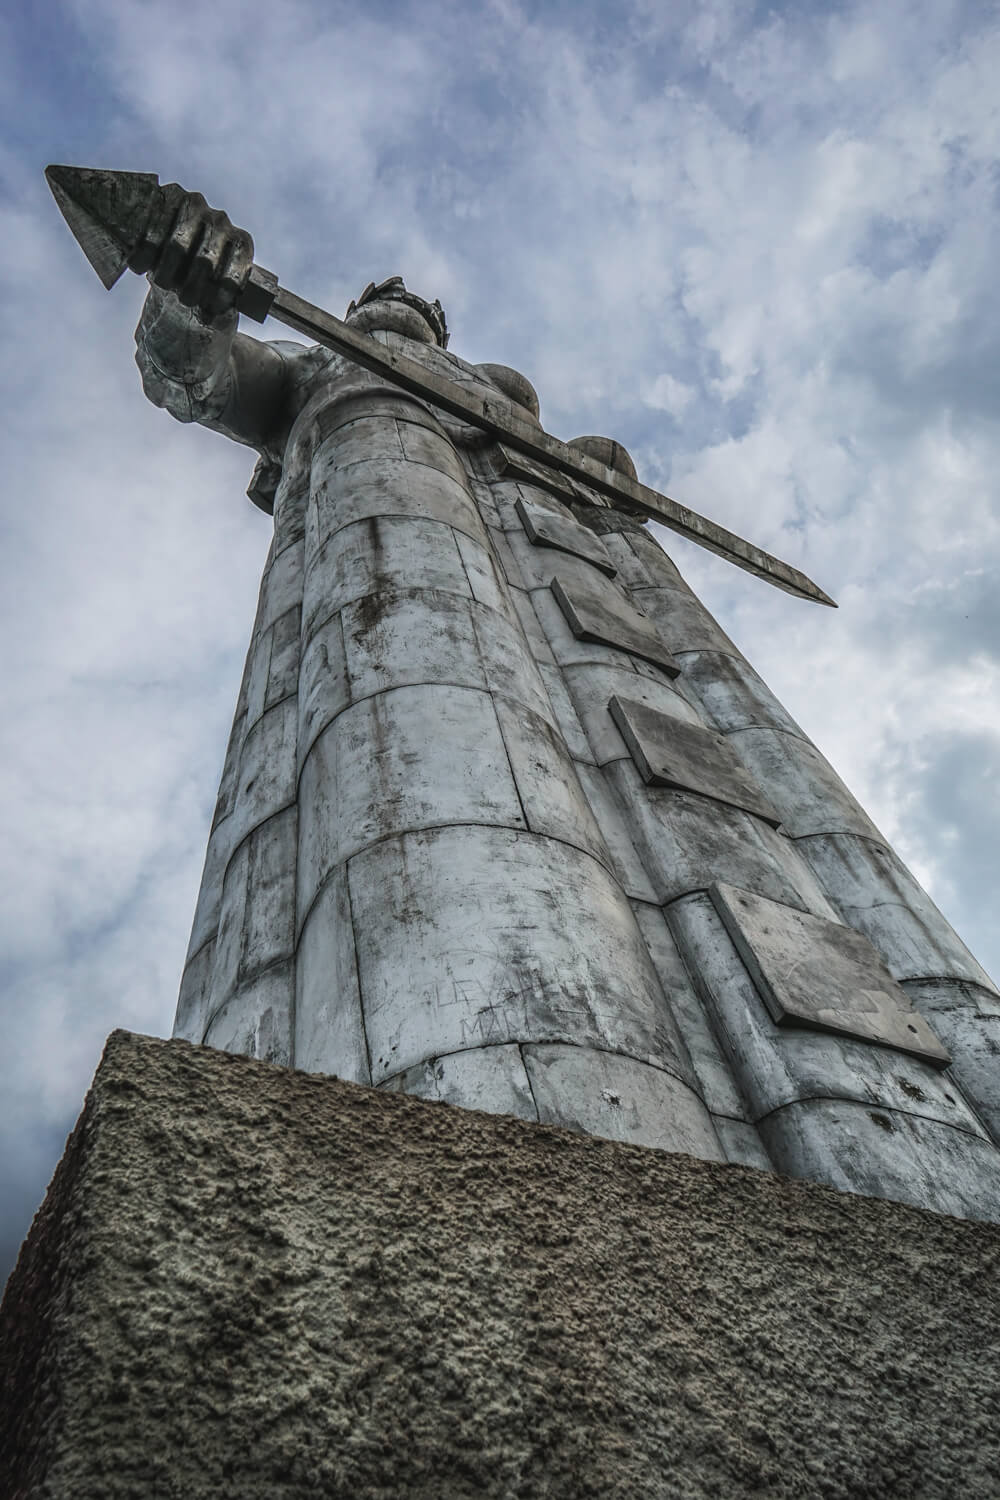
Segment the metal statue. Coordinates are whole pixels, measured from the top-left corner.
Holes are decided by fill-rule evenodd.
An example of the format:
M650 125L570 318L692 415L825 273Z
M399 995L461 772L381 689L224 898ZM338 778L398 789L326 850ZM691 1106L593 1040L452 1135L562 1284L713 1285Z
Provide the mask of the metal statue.
M1000 1219L1000 995L842 783L694 595L643 523L650 516L798 597L833 603L803 574L640 483L621 445L596 436L563 443L542 431L533 386L506 366L470 365L449 351L445 314L394 278L366 288L341 321L288 292L253 262L252 240L200 197L146 175L50 167L47 177L72 229L107 287L129 266L152 281L136 336L145 394L183 421L197 421L257 450L251 498L274 516L274 529L214 821L177 1015L177 1035L300 1068L711 1159L736 1161L961 1215ZM316 343L264 343L238 331L238 315L279 318Z

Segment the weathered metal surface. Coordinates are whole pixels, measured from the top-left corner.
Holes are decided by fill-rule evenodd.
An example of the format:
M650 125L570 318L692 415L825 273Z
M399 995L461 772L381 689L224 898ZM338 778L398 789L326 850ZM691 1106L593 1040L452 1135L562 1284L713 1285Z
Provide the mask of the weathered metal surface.
M570 516L521 498L517 503L517 511L528 539L535 546L565 552L588 561L609 577L613 577L617 570L600 538L595 535Z
M909 1007L906 995L892 978L870 942L853 929L721 883L711 887L712 900L775 1021L819 1027L891 1046L945 1067L951 1059L923 1017Z
M661 713L647 704L616 694L609 699L608 708L644 781L648 784L686 789L755 814L776 828L782 819L762 791L759 783L733 753L725 737L702 726L684 722L677 717Z
M727 1162L769 1172L775 1169L757 1127L741 1119L714 1115L712 1119L716 1134L723 1149Z
M1000 998L994 991L965 981L947 979L903 980L900 985L906 992L913 1007L927 1017L953 1058L952 1074L972 1101L995 1141L1000 1144Z
M291 1020L294 1004L295 975L293 962L289 960L248 981L212 1015L203 1039L206 1045L238 1053L283 1066L290 1066L292 1062Z
M995 985L894 852L881 844L849 833L806 836L797 843L844 920L870 938L896 979L950 977L974 983L996 992Z
M180 984L172 1035L197 1044L203 1041L211 1008L215 952L214 934L186 962Z
M568 690L564 673L553 664L539 663L539 669L549 702L553 711L554 721L574 762L593 763L595 758L589 741Z
M768 788L785 832L791 837L830 832L850 832L881 842L882 835L820 752L802 737L768 727L759 726L732 731L727 738L732 749L754 775L759 784Z
M297 765L300 770L317 737L351 701L343 627L341 615L336 614L314 631L301 656L298 699Z
M524 1046L523 1055L540 1121L603 1137L719 1161L726 1159L707 1110L691 1089L670 1074L631 1058L584 1047L551 1044Z
M780 1116L771 1116L761 1122L759 1130L778 1171L794 1177L820 1178L831 1186L849 1192L891 1199L956 1217L995 1220L1000 1219L1000 1158L992 1143L910 1113L871 1107L841 1100L816 1098L789 1106Z
M302 573L304 554L304 541L287 547L268 561L263 573L255 627L256 633L262 634L282 616L302 602Z
M345 608L341 616L351 698L355 701L394 688L425 683L486 689L487 681L473 617L474 602L454 594L425 588L411 588L398 593L386 592L368 596Z
M328 1073L353 1082L369 1084L371 1080L355 955L355 940L345 865L332 872L308 914L298 940L296 959L296 987L294 1037L294 1065L307 1071Z
M634 841L661 903L709 886L726 873L733 883L774 899L832 918L835 914L813 873L793 843L754 814L684 791L645 785L631 759L612 762L604 769L627 812Z
M689 1068L632 911L612 876L595 859L558 840L496 828L465 826L386 839L351 860L349 874L361 989L375 1081L427 1059L467 1047L516 1041L561 1041L619 1051L663 1067L690 1083Z
M476 534L482 529L474 501L465 488L453 479L426 465L414 465L414 472L405 471L405 484L401 468L405 461L399 447L392 457L369 456L346 466L324 468L314 491L315 501L308 514L309 537L323 540L346 525L388 515L410 516L439 521Z
M612 645L586 636L580 637L575 634L563 609L557 601L552 588L536 588L527 597L513 590L515 605L520 598L528 597L535 614L539 637L530 637L541 661L553 661L563 668L578 664L616 665L629 674L636 670L637 657L629 654L627 648ZM614 584L607 580L600 580L613 589ZM526 630L531 629L526 621Z
M695 596L686 589L670 588L658 584L651 587L637 587L632 590L633 598L653 625L672 654L676 667L680 670L679 655L694 650L712 650L739 656L738 648Z
M520 481L548 492L560 500L571 500L577 498L579 489L570 476L554 466L539 462L498 441L491 456L492 471L509 482Z
M542 718L528 709L498 696L495 701L496 712L524 816L530 829L564 841L592 855L610 869L613 862L561 736Z
M542 465L565 472L579 483L609 497L623 509L654 517L658 522L789 592L830 606L834 602L805 575L687 508L545 434L504 398L486 399L428 371L413 360L394 351L380 352L370 341L339 320L281 289L270 311L283 322L407 390L426 399L434 405L490 433Z
M641 901L656 902L656 893L633 842L625 814L611 785L599 767L577 762L576 773L598 825L602 839L610 857L610 866L623 890L629 897Z
M306 573L303 612L303 639L309 641L315 629L343 607L371 594L389 591L397 593L419 581L422 586L473 598L472 590L453 529L438 522L390 515L377 520L356 522L336 533L311 556Z
M759 726L773 729L805 739L804 733L763 681L744 658L729 651L700 650L677 652L684 682L696 697L708 721L724 733Z
M652 662L672 675L677 675L680 669L651 622L634 607L615 584L597 574L569 577L563 568L551 581L552 592L577 639L594 641L635 655Z
M630 751L608 708L611 698L619 696L638 702L654 712L697 726L700 722L697 712L664 675L647 676L636 670L634 663L591 663L580 666L566 665L562 674L590 744L593 757L599 765L628 756Z
M943 1070L924 1059L888 1047L812 1028L779 1025L772 1017L759 990L709 895L700 891L668 906L665 915L688 970L693 973L715 1036L728 1062L749 1118L756 1123L801 1099L830 1097L910 1111L973 1135L985 1135L985 1129L947 1069Z
M295 797L297 704L293 697L282 701L266 712L248 732L242 745L237 790L230 822L231 847L236 848L249 832L293 803Z
M364 700L341 713L314 743L299 779L298 797L303 822L299 855L298 910L305 913L328 872L374 842L415 829L464 824L525 828L525 820L492 697L487 692L427 684L401 688ZM448 748L443 756L432 753L437 743Z
M713 1115L749 1120L746 1102L739 1088L731 1066L720 1045L703 1002L693 984L663 909L647 902L632 901L633 910L656 969L692 1065L700 1094Z
M268 346L203 324L193 345L189 315L154 288L137 338L147 394L178 416L220 426L206 391L234 350L262 391L280 365L287 441L262 431L234 385L223 430L261 452L253 499L275 513L275 531L227 760L177 1026L188 1036L368 1082L590 1130L767 1167L772 1159L825 1182L879 1183L879 1135L871 1135L850 1167L852 1110L919 1115L931 1167L956 1151L925 1132L974 1143L948 1201L966 1210L987 1137L956 1084L983 1091L985 1071L940 1072L907 1053L831 1031L775 1024L705 890L714 882L738 886L798 913L834 920L827 889L856 928L883 926L886 947L901 939L896 909L926 928L923 953L953 957L913 890L831 877L820 828L868 828L853 802L634 517L640 485L605 465L618 451L608 439L546 449L515 371L491 377L438 346L417 305L367 302L348 339L394 371L417 368L422 385L407 392L322 349ZM752 813L707 795L705 754L691 758L701 793L645 784L607 705L630 705L632 750L654 772L657 735L735 751L770 806ZM468 405L533 434L536 450L488 443ZM984 1016L964 999L950 1011L968 1030L967 1056L985 1059ZM896 1192L897 1145L884 1126L887 1188ZM909 1202L940 1203L915 1170ZM771 812L804 834L799 845L757 814ZM440 388L459 392L450 409L427 394ZM632 497L630 516L608 507Z
M429 1059L381 1083L378 1088L462 1107L536 1120L538 1116L520 1049L516 1043L470 1049Z

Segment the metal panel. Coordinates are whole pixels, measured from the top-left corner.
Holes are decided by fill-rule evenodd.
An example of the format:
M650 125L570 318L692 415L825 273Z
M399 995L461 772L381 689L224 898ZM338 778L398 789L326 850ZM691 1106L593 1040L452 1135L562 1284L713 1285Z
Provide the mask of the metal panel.
M513 611L496 562L485 544L474 540L460 532L456 532L455 537L468 577L473 596L480 603L508 617L513 618Z
M725 737L702 726L683 722L677 717L664 714L644 703L616 695L611 697L608 708L646 784L685 788L723 803L751 812L777 828L781 819L753 777L734 755Z
M298 701L298 729L297 762L300 769L316 738L350 702L350 695L341 614L336 614L314 633L301 656Z
M300 913L306 911L328 871L371 843L413 829L455 824L491 824L523 829L524 819L492 698L487 692L447 686L424 685L401 688L360 702L341 714L318 738L302 770L299 785L301 820L298 899Z
M702 1098L713 1115L747 1119L746 1103L737 1086L729 1059L724 1054L715 1035L703 1002L694 988L662 907L633 900L633 910L660 978L671 1011L688 1051Z
M601 539L569 515L535 503L523 497L516 502L516 510L530 542L537 546L550 548L577 556L591 563L609 577L613 577L617 569Z
M556 729L557 723L538 666L531 653L521 621L520 610L515 609L514 618L510 620L489 607L473 602L470 609L480 655L488 686L493 693L505 696L538 714ZM514 601L523 601L525 622L534 626L540 638L540 631L528 596L516 590L510 590Z
M760 993L707 893L700 893L671 904L666 915L685 962L695 979L717 1038L744 1099L746 1117L757 1123L766 1117L782 1118L788 1105L806 1098L834 1098L909 1112L969 1134L985 1136L986 1132L953 1080L950 1070L942 1070L917 1057L831 1031L777 1025L771 1018Z
M1000 997L978 986L960 980L933 979L903 981L902 986L914 1007L930 1019L936 1032L952 1054L954 1073L971 1102L987 1125L995 1141L1000 1145Z
M634 841L661 903L696 890L705 890L719 878L792 905L798 905L833 919L835 913L806 861L802 859L794 843L760 819L740 809L682 790L644 785L632 760L610 762L604 769L627 811Z
M728 1162L770 1172L775 1170L756 1126L740 1119L713 1115L713 1123Z
M612 876L593 858L558 840L497 828L467 826L439 829L382 841L350 861L349 876L365 1016L375 1082L427 1059L467 1047L527 1040L556 1040L626 1052L692 1081L688 1061L664 1002L660 984L628 903Z
M477 538L483 535L483 526L475 504L464 484L436 469L408 464L404 459L370 457L347 468L332 468L323 483L317 486L306 516L306 528L312 549L349 524L393 515L427 519L447 523Z
M530 829L565 841L593 855L609 868L613 868L608 850L561 736L546 721L522 706L497 696L495 707L522 806Z
M561 499L570 500L576 497L580 491L579 486L565 474L549 465L538 462L498 442L492 451L492 460L495 472L509 482L521 481L551 492Z
M304 543L298 542L286 548L267 565L263 574L255 623L255 632L261 634L290 609L301 603L303 590Z
M622 649L616 649L608 644L587 638L578 638L574 633L563 610L557 602L552 589L547 587L533 590L529 596L551 655L541 654L538 659L544 661L553 660L561 666L584 664L617 665L625 672L634 672L637 659ZM600 580L613 589L613 584L606 580ZM515 592L515 598L525 597Z
M894 1200L956 1217L996 1222L1000 1217L1000 1155L989 1141L908 1113L877 1109L837 1099L814 1099L796 1104L760 1123L760 1132L780 1173L828 1183L839 1190Z
M803 739L808 738L760 677L743 657L713 650L678 652L684 681L702 707L707 719L723 733L756 726L775 728Z
M657 898L631 837L624 814L614 790L598 767L577 762L576 772L597 822L610 855L614 872L623 889L630 898L655 903Z
M776 1023L811 1026L886 1045L946 1067L951 1059L923 1017L911 1009L905 992L895 983L873 946L857 931L729 885L718 884L711 887L712 900Z
M257 976L221 1006L212 1018L205 1036L205 1045L241 1054L283 1066L291 1066L291 1018L294 1002L295 975L293 962L289 961Z
M637 588L632 592L636 602L655 625L670 651L677 654L691 650L714 650L739 656L737 648L697 598L686 589L659 587Z
M297 948L294 1065L306 1071L328 1073L350 1081L366 1084L371 1082L356 969L354 936L345 866L332 872L307 918Z
M471 601L449 593L426 589L410 589L397 593L386 592L348 606L341 615L351 693L355 701L392 688L423 683L450 684L484 689L486 681L471 612Z
M429 1059L383 1082L378 1088L388 1091L404 1093L461 1107L537 1120L538 1116L519 1045L510 1044L470 1049Z
M471 598L472 592L456 541L457 534L448 524L416 518L389 517L356 522L342 529L309 558L304 591L303 638L308 641L316 629L346 605L372 594L418 587L433 588Z
M292 802L295 796L297 708L296 698L289 698L269 709L248 733L241 752L238 787L231 818L232 848L249 832Z
M212 987L215 953L215 941L211 940L202 945L200 949L186 964L183 972L173 1027L172 1035L199 1044L203 1041L212 998Z
M803 738L769 727L753 727L734 731L727 737L730 748L757 777L761 785L773 790L773 799L785 831L792 837L824 832L853 832L880 842L883 837L830 765L815 747Z
M594 755L567 688L565 672L556 666L542 663L538 667L554 714L557 726L575 762L593 763Z
M834 833L802 837L797 843L845 920L866 935L874 944L896 979L942 977L961 978L995 992L997 988L893 850L853 834Z
M648 676L634 669L634 664L629 660L626 665L593 663L566 666L563 671L564 678L593 750L593 755L599 765L626 757L630 752L608 711L608 700L616 695L625 697L660 713L696 725L700 723L697 712L656 669L649 668L656 676Z
M551 589L574 635L579 639L595 641L628 652L652 662L674 676L679 674L680 668L660 638L653 623L636 609L613 582L595 573L570 579L564 575L553 578Z
M726 1159L710 1116L699 1096L674 1076L635 1059L586 1047L559 1045L526 1045L522 1050L540 1121L591 1135L718 1161Z

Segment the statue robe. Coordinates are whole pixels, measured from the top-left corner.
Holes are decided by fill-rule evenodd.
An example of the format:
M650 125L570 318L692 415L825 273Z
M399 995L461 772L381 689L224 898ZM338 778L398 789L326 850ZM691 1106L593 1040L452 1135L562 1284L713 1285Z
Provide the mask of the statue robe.
M182 420L197 420L261 451L252 497L274 512L274 531L225 764L177 1013L177 1036L307 1070L711 1159L740 1162L965 1216L1000 1218L998 992L835 774L694 595L649 531L573 481L546 471L325 350L233 337L233 318L205 328L171 298L152 291L137 336L146 393ZM533 407L532 388L514 372L476 366L389 327L370 333L444 375Z

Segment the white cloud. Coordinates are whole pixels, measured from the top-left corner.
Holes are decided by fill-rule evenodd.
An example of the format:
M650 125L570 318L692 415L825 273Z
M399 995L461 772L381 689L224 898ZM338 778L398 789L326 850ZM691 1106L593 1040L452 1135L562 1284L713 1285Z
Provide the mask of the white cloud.
M538 385L546 425L561 436L604 430L630 446L645 478L807 570L842 601L839 613L811 609L669 538L686 575L929 883L982 960L1000 971L1000 949L984 899L983 817L946 782L962 775L987 795L991 747L999 746L997 621L990 586L999 558L995 376L1000 341L996 296L999 29L989 13L904 4L767 15L747 4L580 6L440 3L364 10L345 4L78 0L53 10L49 52L22 58L4 105L18 125L0 159L0 331L15 352L2 381L8 432L1 615L9 642L2 766L5 787L4 938L11 965L6 1122L22 1143L71 1120L102 1036L115 1024L162 1030L168 1023L222 747L267 537L266 521L241 498L253 457L146 406L130 361L138 283L104 294L59 220L39 173L49 158L151 170L201 190L256 233L259 259L300 292L339 310L371 278L396 272L445 304L458 353L518 366ZM31 44L8 20L10 52Z

